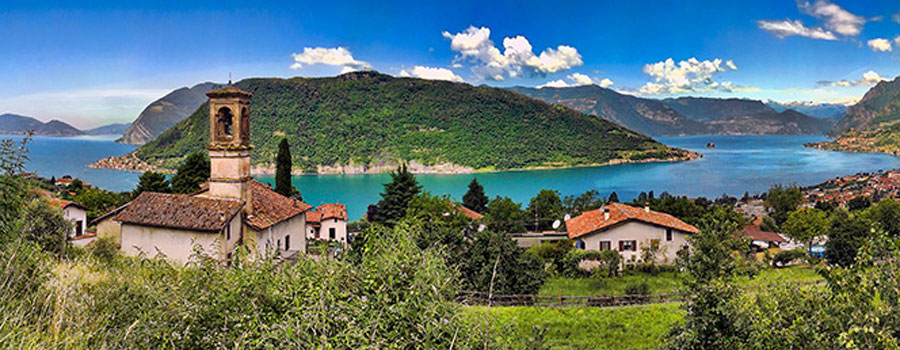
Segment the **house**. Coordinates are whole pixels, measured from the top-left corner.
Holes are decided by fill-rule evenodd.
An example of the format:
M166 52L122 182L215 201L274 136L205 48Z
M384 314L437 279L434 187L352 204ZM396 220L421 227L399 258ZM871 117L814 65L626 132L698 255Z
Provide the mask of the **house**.
M308 224L307 235L307 239L312 240L327 240L336 241L344 243L348 242L347 231L347 226L348 216L346 206L342 204L333 203L318 206L315 211L311 211L307 213L307 220Z
M699 233L698 229L668 214L650 210L649 207L639 208L617 203L611 203L599 209L588 211L566 221L569 239L575 240L576 247L581 249L598 250L615 250L619 252L625 261L639 261L641 257L641 249L648 246L659 248L657 260L665 263L674 261L679 250L688 246L687 235Z
M479 220L481 219L485 216L477 212L462 205L454 205L455 207L459 212L473 220Z
M68 236L69 239L84 235L87 227L87 208L76 202L68 201L53 197L48 197L49 201L51 205L62 210L65 219L73 223L73 227Z
M174 261L190 262L198 247L205 255L221 260L229 260L238 248L243 247L253 256L278 256L287 257L306 252L306 213L312 208L307 203L280 195L267 186L253 179L250 173L250 160L253 147L250 143L250 100L252 95L229 84L226 88L208 92L210 143L207 147L211 164L210 179L202 190L192 194L176 194L144 192L127 205L117 209L118 213L100 218L98 226L105 225L104 235L119 236L121 250L130 255L155 256L161 254Z
M741 235L751 240L751 245L759 250L761 250L776 247L788 241L778 234L774 232L763 231L758 224L752 224L750 225L745 225L740 232Z
M132 203L129 202L97 218L90 222L90 226L96 226L96 234L98 238L109 238L117 247L121 247L121 222L113 220L115 217L126 207Z

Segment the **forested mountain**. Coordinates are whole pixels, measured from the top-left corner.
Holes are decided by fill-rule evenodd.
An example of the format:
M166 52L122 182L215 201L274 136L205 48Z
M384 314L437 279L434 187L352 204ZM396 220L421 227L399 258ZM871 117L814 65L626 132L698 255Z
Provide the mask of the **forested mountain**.
M864 131L876 129L880 124L889 122L900 119L900 75L892 81L883 81L878 83L867 92L859 102L848 108L844 116L839 120L830 134L836 136L851 129L859 131Z
M93 135L121 135L130 127L131 123L115 123L111 124L105 125L84 131L88 134Z
M565 106L590 114L597 115L636 131L651 135L733 134L821 134L830 129L834 121L810 117L794 111L780 113L757 100L688 97L660 100L637 97L623 94L594 85L563 88L535 88L513 87L511 90L548 102Z
M152 140L177 123L183 120L208 99L204 94L221 85L208 82L196 85L190 88L184 87L175 90L147 106L136 119L117 142L140 145Z
M369 71L349 73L329 78L247 79L234 85L253 94L251 109L251 136L254 147L252 163L256 166L271 166L280 140L287 136L295 163L307 172L328 172L338 168L356 167L356 172L371 172L371 168L394 166L400 161L413 161L425 165L466 167L472 170L494 170L519 168L591 165L622 161L636 161L694 156L685 151L673 149L603 119L563 107L550 105L504 89L440 81L393 77ZM188 153L203 149L208 143L208 108L205 103L190 116L134 152L137 157L152 164L170 167Z
M35 135L46 136L75 136L82 135L85 133L70 125L60 121L54 120L44 123L34 118L30 117L12 114L4 114L0 116L0 134L23 134L29 131L33 131Z
M650 135L670 135L701 134L709 132L707 126L703 123L688 118L674 110L658 100L646 99L618 93L612 90L595 85L582 86L565 88L556 88L548 87L540 88L514 87L509 89L519 93L551 103L565 106L585 113L599 116L638 132Z

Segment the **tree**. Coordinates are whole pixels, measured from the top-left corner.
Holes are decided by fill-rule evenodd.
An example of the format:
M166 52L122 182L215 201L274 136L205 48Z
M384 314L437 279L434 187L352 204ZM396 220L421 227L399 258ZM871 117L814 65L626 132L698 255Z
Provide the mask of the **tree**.
M19 216L21 209L24 205L24 197L26 186L21 176L17 176L23 171L25 164L28 160L28 154L27 145L31 138L30 132L20 142L16 142L10 139L3 139L0 143L0 244L7 238L14 238L15 225Z
M295 198L302 201L302 194L292 185L292 168L293 164L289 146L287 139L283 138L280 143L276 159L275 192L287 197Z
M785 187L781 185L775 185L770 188L765 201L765 206L772 211L771 216L779 226L785 222L790 214L797 209L797 208L802 201L802 192L795 186Z
M546 275L539 258L518 247L516 243L504 233L485 230L477 234L466 255L466 264L460 267L465 288L488 293L499 294L537 294L546 279Z
M171 188L173 193L191 193L199 191L202 183L208 181L210 174L210 161L206 154L201 151L197 151L189 155L177 169L176 173L171 180Z
M382 199L378 203L371 221L376 222L391 227L406 215L409 202L420 192L421 188L413 174L409 172L405 164L400 166L397 170L391 173L391 182L384 184L385 191L381 195Z
M619 203L619 199L617 193L614 191L613 191L608 198L607 202L610 203Z
M133 197L137 197L141 193L146 191L149 192L154 192L169 193L171 190L164 174L148 171L142 174L139 178L139 182L133 193Z
M563 200L565 211L569 214L576 216L583 212L600 208L606 203L606 199L601 196L599 191L592 189L581 194L576 197L571 195L565 196Z
M76 178L71 182L67 188L69 191L76 192L76 193L80 191L84 188L83 181L79 179Z
M808 248L816 238L824 236L828 234L828 227L829 223L826 213L820 210L813 208L802 208L791 213L788 218L781 227L783 233L795 241L804 242Z
M23 236L28 240L36 243L45 251L61 255L65 249L67 237L72 228L72 223L65 219L61 210L57 208L52 207L46 199L42 198L36 198L29 203L22 211L20 220Z
M884 198L875 205L864 212L864 217L882 229L889 237L896 238L900 237L900 203L890 198Z
M468 186L468 190L463 197L463 205L468 208L482 214L485 213L489 199L485 194L482 185L477 180L477 178L473 178Z
M563 205L558 192L556 191L544 189L539 192L529 203L527 210L529 220L533 220L531 228L537 232L552 229L552 223L556 220L561 220L563 217Z
M827 263L844 267L848 267L855 262L858 250L871 235L871 231L869 223L858 215L852 215L845 210L837 210L831 218L829 230L828 240L825 245L826 249L824 253Z
M847 206L850 211L854 211L861 210L871 207L871 201L866 197L860 196L852 199L847 202Z
M526 231L526 226L527 216L525 211L521 209L521 204L515 202L507 197L501 197L497 196L488 203L485 221L487 225L488 229L498 232L507 233L521 233Z

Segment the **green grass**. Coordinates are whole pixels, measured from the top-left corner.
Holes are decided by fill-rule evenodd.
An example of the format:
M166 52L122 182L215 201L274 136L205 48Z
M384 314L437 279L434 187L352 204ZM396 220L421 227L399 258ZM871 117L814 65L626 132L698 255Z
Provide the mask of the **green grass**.
M504 336L513 348L522 347L528 340L533 339L533 326L546 327L545 343L553 349L652 349L658 347L673 324L683 318L684 314L677 303L607 308L557 308L535 307L469 307L466 312L471 316L491 315L498 323L507 325L513 330Z
M681 282L681 277L674 273L661 273L655 276L647 274L640 274L603 279L589 278L549 278L540 291L539 295L550 296L564 295L573 296L598 296L623 295L627 286L636 283L647 283L651 294L676 293ZM754 286L766 281L774 279L796 282L804 282L822 279L811 266L797 266L780 269L771 268L763 270L753 278L742 277L738 279L738 284L744 287Z

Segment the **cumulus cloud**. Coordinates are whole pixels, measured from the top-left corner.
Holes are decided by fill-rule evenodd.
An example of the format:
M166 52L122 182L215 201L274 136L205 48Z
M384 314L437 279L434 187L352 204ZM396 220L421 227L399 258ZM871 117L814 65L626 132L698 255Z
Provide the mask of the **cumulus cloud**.
M343 67L341 73L344 73L352 71L370 69L371 65L369 63L355 59L350 51L343 47L330 48L318 47L313 48L308 47L303 49L303 53L293 53L292 56L296 62L289 67L292 69L299 69L307 65L321 64L333 66L339 66Z
M586 74L578 73L572 73L565 78L569 80L569 82L563 79L555 80L536 86L537 89L548 87L561 88L579 86L590 85L594 84L605 88L614 84L613 81L607 78L601 79L592 78Z
M523 36L508 37L503 39L503 51L501 51L490 38L490 29L486 27L477 28L471 25L466 30L454 34L447 31L442 32L443 37L450 40L450 49L458 53L455 64L465 61L474 62L472 70L480 79L501 80L519 77L523 75L540 75L568 70L583 64L582 57L575 47L560 45L555 48L547 48L536 55L530 42Z
M863 86L871 86L876 84L879 82L889 80L879 75L879 74L874 71L870 70L870 71L864 73L861 78L857 80L822 81L816 82L820 86L846 87Z
M801 12L822 21L824 27L807 27L799 20L761 20L756 22L759 28L767 31L780 38L796 35L815 39L828 40L837 40L836 34L846 37L855 37L862 31L863 27L868 20L864 17L854 14L827 0L817 0L813 2L797 0L797 6Z
M450 70L445 68L441 68L421 66L415 66L411 71L401 70L400 76L405 77L414 77L431 80L443 80L457 82L463 82L464 80Z
M674 94L688 92L697 92L716 91L729 92L754 90L754 88L736 85L731 82L718 82L713 79L715 74L728 71L734 71L738 69L733 60L723 60L719 58L701 61L695 58L681 61L676 64L671 57L664 61L644 65L643 72L654 80L647 83L637 91L642 95Z
M886 39L882 38L876 38L867 41L867 45L875 52L887 52L892 51L892 46L890 41Z
M795 35L816 39L829 40L837 40L837 37L831 32L818 27L807 27L799 20L793 20L787 19L780 21L777 20L773 21L761 20L757 22L759 28L769 32L779 38L784 38Z

